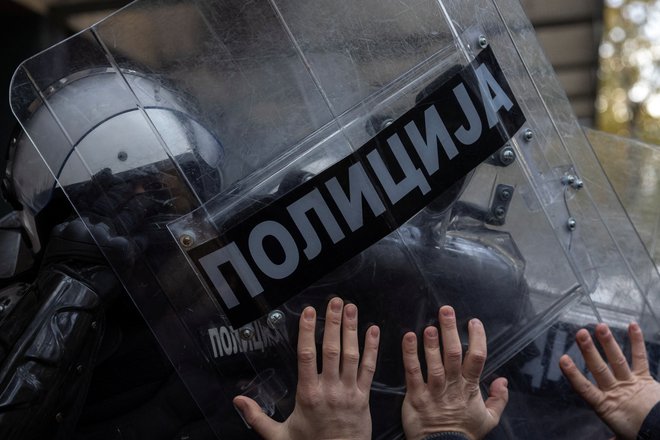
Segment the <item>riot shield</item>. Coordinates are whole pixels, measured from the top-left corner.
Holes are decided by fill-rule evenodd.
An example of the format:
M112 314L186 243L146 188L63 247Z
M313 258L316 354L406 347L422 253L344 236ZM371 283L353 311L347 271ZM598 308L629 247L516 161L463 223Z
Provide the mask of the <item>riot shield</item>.
M489 336L488 374L516 356L534 356L523 349L561 316L583 305L600 320L600 305L619 304L622 315L656 327L651 293L660 287L658 272L614 193L535 39L533 29L516 1L350 1L305 2L274 0L246 3L228 0L139 0L85 31L22 63L11 82L12 109L26 131L15 150L27 160L43 160L53 175L30 183L29 199L37 206L63 191L94 235L103 250L109 234L126 242L126 252L105 254L219 438L248 438L252 435L230 402L237 393L253 397L269 415L282 419L292 411L296 386L295 347L299 314L307 304L322 310L333 294L359 305L361 334L374 322L382 328L381 347L371 401L375 438L393 438L401 433L399 413L405 391L400 349L401 335L433 323L440 304L453 304L463 324L471 317L481 317Z
M660 202L660 177L657 170L660 169L660 150L658 146L589 129L584 130L606 174L648 251L655 262L656 266L660 266Z

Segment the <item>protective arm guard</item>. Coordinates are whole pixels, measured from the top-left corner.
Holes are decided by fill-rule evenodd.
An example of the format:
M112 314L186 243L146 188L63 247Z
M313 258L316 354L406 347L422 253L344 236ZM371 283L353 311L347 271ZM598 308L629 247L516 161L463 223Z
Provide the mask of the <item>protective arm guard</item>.
M58 438L57 433L66 433L77 418L81 401L80 395L84 393L90 376L92 363L101 339L102 325L102 313L100 298L91 288L54 267L43 271L33 285L15 285L1 291L0 295L6 304L4 312L0 316L0 439L29 439Z
M7 440L20 439L70 438L84 401L96 356L102 339L105 306L121 289L116 279L80 220L76 220L55 228L37 278L31 285L16 284L0 291L0 438Z

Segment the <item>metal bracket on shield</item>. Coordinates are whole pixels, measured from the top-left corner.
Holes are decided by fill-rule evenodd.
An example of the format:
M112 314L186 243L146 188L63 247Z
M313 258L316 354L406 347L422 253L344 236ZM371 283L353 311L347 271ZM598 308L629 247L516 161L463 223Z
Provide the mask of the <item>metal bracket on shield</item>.
M490 217L488 220L488 224L499 225L504 225L509 206L515 190L513 186L504 184L499 184L496 188L490 210Z
M562 177L561 181L564 186L569 186L575 189L575 190L579 190L583 188L584 184L582 180L578 177L574 175L570 174L567 174Z

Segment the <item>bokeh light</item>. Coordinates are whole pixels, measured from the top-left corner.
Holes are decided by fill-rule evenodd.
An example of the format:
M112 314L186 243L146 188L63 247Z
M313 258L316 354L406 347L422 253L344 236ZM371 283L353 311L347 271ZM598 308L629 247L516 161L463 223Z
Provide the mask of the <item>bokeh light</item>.
M620 135L634 137L649 142L660 144L660 0L605 0L603 39L599 48L600 63L599 76L599 90L596 102L597 124L599 129Z

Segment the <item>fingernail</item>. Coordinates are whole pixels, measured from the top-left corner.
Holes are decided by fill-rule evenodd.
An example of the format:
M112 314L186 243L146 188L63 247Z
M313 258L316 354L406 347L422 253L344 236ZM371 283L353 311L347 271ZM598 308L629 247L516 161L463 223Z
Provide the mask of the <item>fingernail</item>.
M609 332L609 330L607 326L602 326L604 327L599 328L599 334L602 336L607 336Z
M311 321L314 319L315 311L313 307L307 307L303 312L303 316L305 320L310 321Z
M425 334L426 332L427 337L433 338L437 338L438 336L438 331L436 327L430 326L425 329Z
M351 304L350 304L345 307L346 318L353 319L356 317L357 313L357 308L355 305Z
M370 332L371 336L375 338L379 337L380 333L380 331L379 327L375 326L371 328Z
M452 307L446 306L447 307L443 307L441 311L442 315L446 317L450 317L454 316L454 311Z
M642 332L639 326L636 322L632 322L630 325L631 331L632 331L636 333Z
M412 344L416 342L416 338L414 334L407 334L405 338L407 343L408 343Z
M589 339L589 335L586 331L584 332L578 332L577 337L578 341L583 342L587 342Z
M508 386L508 381L505 377L503 381L503 385L506 389Z
M339 298L333 298L330 303L330 307L333 312L340 312L342 307L342 300Z
M560 360L560 364L564 367L570 367L571 363L570 359L567 357L562 357Z
M480 320L475 318L475 319L470 320L470 325L474 327L481 327L482 325L481 321Z

